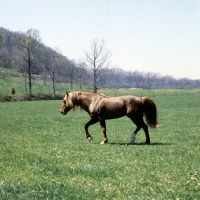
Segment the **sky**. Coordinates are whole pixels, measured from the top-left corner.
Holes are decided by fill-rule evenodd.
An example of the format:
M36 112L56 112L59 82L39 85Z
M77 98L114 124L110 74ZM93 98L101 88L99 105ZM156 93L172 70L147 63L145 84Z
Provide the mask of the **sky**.
M192 79L200 79L200 0L5 0L0 3L0 26L11 31L24 32L31 28L38 30L43 43L47 46L58 50L69 59L77 61L84 58L84 51L89 51L93 39L105 39L108 48L112 54L110 61L110 67L121 68L127 71L140 71L158 73L164 76L170 75L176 78L181 78L186 77Z

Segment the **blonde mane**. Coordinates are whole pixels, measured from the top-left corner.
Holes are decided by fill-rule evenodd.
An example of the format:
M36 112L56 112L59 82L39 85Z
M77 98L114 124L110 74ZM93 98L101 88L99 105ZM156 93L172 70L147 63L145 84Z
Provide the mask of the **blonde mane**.
M88 96L98 96L98 95L102 97L109 98L109 97L102 93L97 94L93 93L85 92L77 91L79 92L69 92L67 96L66 94L65 100L67 100L68 104L74 109L72 110L77 110L77 109L79 106L81 110L82 110L80 106L78 105L77 104L79 104L79 95L84 94ZM76 104L75 104L76 101L78 103Z

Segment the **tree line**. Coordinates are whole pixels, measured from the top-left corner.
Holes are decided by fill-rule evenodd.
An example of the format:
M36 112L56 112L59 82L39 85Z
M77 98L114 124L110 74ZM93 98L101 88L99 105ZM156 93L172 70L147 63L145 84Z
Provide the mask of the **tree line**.
M78 61L70 60L65 56L60 53L58 49L53 49L42 44L38 30L30 29L25 33L13 32L0 27L0 66L3 68L14 69L23 74L25 91L32 95L32 86L34 83L34 75L40 75L45 87L47 81L52 81L52 95L55 96L56 88L56 83L61 82L66 83L70 83L71 89L73 89L73 84L78 84L81 91L84 85L86 86L96 93L100 87L119 88L144 88L148 89L163 88L195 88L200 87L200 80L191 80L186 78L176 79L170 75L163 76L157 73L134 71L126 71L120 68L111 68L109 65L111 54L107 47L105 40L93 39L90 48L86 51L84 51L84 59Z

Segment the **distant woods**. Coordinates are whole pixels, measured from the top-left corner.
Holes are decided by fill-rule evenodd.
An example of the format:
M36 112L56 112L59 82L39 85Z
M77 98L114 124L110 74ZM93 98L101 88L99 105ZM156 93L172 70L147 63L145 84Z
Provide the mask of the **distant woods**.
M176 79L169 75L163 76L158 73L144 72L138 71L137 66L133 66L133 71L126 71L120 68L111 68L109 65L111 54L107 47L105 40L94 39L91 44L89 50L83 51L84 57L78 61L70 60L65 56L60 53L58 49L53 49L42 44L38 30L30 29L25 33L12 32L0 27L0 69L6 68L8 70L16 70L24 75L24 89L32 96L32 86L34 83L34 75L39 75L45 87L47 81L52 81L52 95L55 96L56 90L56 83L69 83L72 90L74 84L79 85L81 91L84 85L85 86L95 92L97 92L99 88L105 87L114 88L143 88L148 89L171 88L183 89L186 88L195 88L200 87L200 80L191 80L187 78ZM2 79L1 70L0 71L0 79Z

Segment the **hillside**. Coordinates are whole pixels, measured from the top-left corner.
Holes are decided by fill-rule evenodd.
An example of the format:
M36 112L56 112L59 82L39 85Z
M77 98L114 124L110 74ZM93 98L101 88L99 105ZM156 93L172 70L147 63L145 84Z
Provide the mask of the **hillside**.
M26 33L13 32L0 27L0 76L1 94L8 94L11 87L16 87L16 81L20 83L17 89L21 93L27 93L30 86L33 87L33 93L37 92L36 90L37 80L45 87L40 91L43 93L50 93L54 95L56 94L58 85L67 84L69 89L73 89L75 85L80 89L91 89L91 84L93 80L87 75L92 72L88 68L86 63L79 63L69 59L58 51L46 46L41 43L41 39L36 30L31 29L35 35L30 39ZM200 88L200 80L192 80L185 78L177 79L169 75L163 76L157 73L134 71L125 71L119 68L107 68L106 71L105 76L100 77L101 84L97 88L132 88L155 89L172 88L170 89ZM36 48L31 52L27 51L27 47L23 46L24 40L26 45L29 42L33 42Z
M13 69L18 72L26 72L26 66L24 66L24 62L23 62L25 51L24 53L24 48L21 44L22 40L26 37L25 33L13 32L6 29L0 27L0 66L7 69ZM44 72L44 60L43 58L44 54L48 52L52 57L55 56L64 58L64 61L62 69L58 67L58 71L57 72L59 77L63 77L61 76L66 74L63 73L63 70L68 68L66 66L71 64L67 57L64 56L55 50L48 47L42 44L41 41L40 37L37 38L39 38L36 42L37 48L37 52L34 52L34 56L35 61L34 66L32 73L38 75L42 75Z
M27 86L25 85L24 78L23 74L19 72L12 70L1 69L1 76L2 74L0 81L0 101L11 101L27 100L31 100L30 95L29 95ZM66 90L70 91L71 89L71 85L67 83L56 83L56 94L54 98L53 98L52 91L52 84L50 80L46 81L45 86L44 83L41 79L40 75L35 75L34 78L32 90L33 90L33 98L31 99L39 99L37 100L43 99L62 99L64 95ZM77 85L73 85L73 90L79 91L79 88ZM15 88L15 93L11 98L11 88Z

